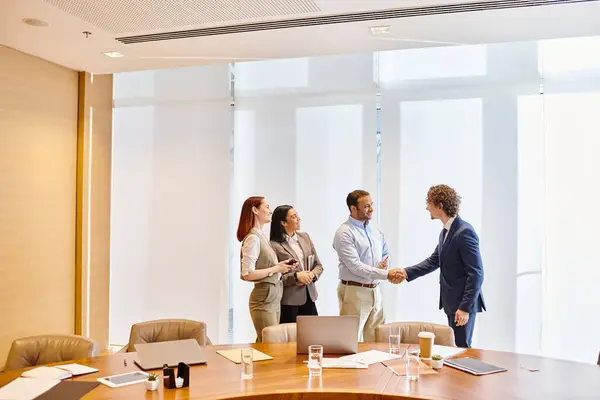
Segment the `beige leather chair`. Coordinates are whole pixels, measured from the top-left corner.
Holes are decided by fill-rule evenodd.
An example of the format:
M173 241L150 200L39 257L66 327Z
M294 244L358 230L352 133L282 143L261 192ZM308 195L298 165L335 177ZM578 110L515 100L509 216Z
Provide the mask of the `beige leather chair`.
M83 358L94 357L98 355L98 344L93 340L77 335L42 335L17 339L13 342L8 355L5 367L5 371L52 363L81 359Z
M262 343L282 343L295 342L297 336L295 323L286 323L282 324L265 327L262 331Z
M418 344L418 336L419 332L433 332L435 336L434 344L440 345L456 347L454 333L452 329L449 326L422 322L393 322L395 323L381 324L376 330L376 342L388 342L389 340L390 329L392 326L399 327L399 332L401 339L401 343L412 344Z
M127 352L135 352L135 344L144 343L150 343L188 339L196 339L201 346L212 344L206 333L206 324L202 322L184 319L164 319L138 323L133 325L131 329L129 342L127 348Z

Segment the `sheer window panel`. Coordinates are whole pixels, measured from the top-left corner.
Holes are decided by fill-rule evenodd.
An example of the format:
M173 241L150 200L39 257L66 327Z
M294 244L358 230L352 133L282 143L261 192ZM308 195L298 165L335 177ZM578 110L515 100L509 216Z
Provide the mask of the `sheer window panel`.
M114 158L112 202L111 241L111 343L122 342L128 335L130 326L139 321L164 318L188 318L207 322L208 336L215 342L227 341L228 276L229 162L230 133L228 65L154 71L152 75L152 92L139 83L141 78L135 73L116 74L115 94L126 93L125 97L115 98ZM127 315L118 313L121 309L128 309ZM149 74L144 71L142 80L147 80ZM140 306L130 308L132 300ZM137 107L144 111L133 112Z
M515 351L528 354L541 354L541 342L543 301L543 273L545 261L545 173L545 149L543 95L526 95L518 97L518 170L517 267L517 285Z
M309 58L295 58L291 59L283 59L235 63L235 78L236 84L235 89L238 96L251 95L258 92L264 94L267 92L276 93L282 90L296 91L300 88L307 87L309 79L308 75L309 67Z
M116 108L113 115L112 169L110 257L111 261L110 280L110 310L109 343L124 345L128 343L131 324L141 319L144 312L144 304L141 299L147 300L145 278L150 261L151 223L149 216L152 210L153 151L154 108L152 106Z
M455 188L462 196L461 216L471 223L479 233L481 224L482 190L482 101L477 99L463 99L420 101L403 101L395 106L399 111L398 121L391 121L387 115L382 119L382 159L392 161L394 157L399 159L398 163L384 161L382 167L383 206L385 215L396 213L391 223L398 224L397 232L391 226L388 236L396 255L396 266L405 267L418 263L431 255L435 248L442 227L440 221L430 221L425 202L427 192L430 186L445 183ZM389 314L389 319L408 321L424 321L447 324L447 319L444 313L438 309L439 293L439 271L394 288L397 292L397 299ZM388 114L391 106L383 93L384 103L382 114ZM398 186L397 203L391 203L393 186Z
M515 351L522 354L527 354L542 355L541 343L542 339L542 314L540 311L542 308L542 296L543 290L542 273L533 271L523 273L518 275L516 285L517 291L516 328L516 332Z
M418 49L386 51L379 52L379 82L382 87L389 87L409 80L429 80L447 78L482 76L487 75L486 45L466 45L464 46L453 46Z
M372 82L372 54L350 55L296 59L284 63L271 61L235 64L235 70L234 187L235 199L232 205L236 228L242 203L249 195L264 195L273 209L280 204L290 204L296 207L302 220L302 230L309 233L324 267L324 272L317 284L319 295L317 306L320 315L335 315L339 313L336 295L338 264L332 245L334 232L348 216L345 200L347 193L360 187L375 193L376 181L375 91ZM253 284L239 280L239 244L235 240L229 266L232 278L233 330L233 342L254 341L255 335L248 309L248 297ZM306 85L290 86L289 82L306 82ZM307 69L298 65L306 61Z
M600 123L600 92L544 96L547 201L546 226L546 260L542 346L544 355L571 360L594 363L597 357L596 350L588 345L595 342L600 325L598 310L600 306L600 292L597 288L600 272L594 265L598 240L597 223L590 215L590 208L584 205L600 196L600 190L597 184L600 180L600 159L596 156L600 151L600 137L597 133L597 128Z
M302 230L310 235L324 267L324 272L317 284L319 295L317 306L320 315L337 315L339 311L336 294L338 267L337 257L332 247L334 232L348 216L345 200L348 193L357 188L364 188L373 192L375 177L375 101L356 104L336 104L339 99L318 98L307 102L322 104L317 106L308 106L306 99L302 103L277 101L271 106L258 105L246 100L238 100L239 109L235 113L235 198L233 212L238 218L243 201L253 194L265 196L272 209L281 204L294 205L302 219ZM236 240L231 260L233 319L233 342L246 342L255 340L255 334L248 309L248 297L254 285L239 279L239 257L240 245ZM254 110L242 109L254 106ZM265 232L271 228L266 225Z
M156 70L150 70L146 71L142 71L126 73L118 73L114 74L113 83L113 96L115 101L115 105L118 106L120 101L129 101L133 102L137 99L151 98L154 94L154 89Z
M543 75L545 79L577 73L593 72L600 73L600 36L595 36L591 37L584 37L544 40L538 42L539 56L541 61L540 66L539 73Z
M353 190L363 187L374 193L374 188L364 186L363 137L370 136L375 140L375 130L364 132L363 117L365 111L374 113L375 109L365 110L362 104L312 107L304 107L297 109L296 165L296 199L297 209L302 219L302 228L311 236L324 268L324 272L317 284L319 292L318 308L321 315L340 315L336 290L338 283L338 257L332 246L334 233L348 217L349 212L345 203L346 195Z
M474 226L479 236L485 275L483 290L489 310L478 315L474 341L475 345L498 350L514 351L517 256L517 115L517 97L522 94L539 93L539 80L536 42L447 47L443 49L429 48L392 52L397 55L380 53L382 99L382 203L387 220L382 220L386 232L394 238L392 252L405 257L400 266L412 265L430 255L435 247L441 226L438 222L429 224L424 209L424 197L429 186L440 183L447 183L456 188L464 200L460 214ZM416 289L407 293L411 283L399 288L396 315L397 319L438 318L438 322L447 323L445 316L437 310L439 290L436 274L422 282L424 292ZM435 57L441 60L451 56L456 59L438 63L444 66L433 72L437 67L430 67L420 76L418 69L423 59ZM409 310L410 315L404 315L403 305L414 303L415 299L430 302L422 308ZM410 112L412 122L404 121L408 103L422 110ZM403 73L394 66L394 58L404 60ZM410 128L422 134L411 132L412 142L404 137ZM464 130L460 140L453 139L457 129ZM464 105L468 111L452 111L458 105ZM396 116L401 103L401 117ZM409 237L413 230L419 237Z

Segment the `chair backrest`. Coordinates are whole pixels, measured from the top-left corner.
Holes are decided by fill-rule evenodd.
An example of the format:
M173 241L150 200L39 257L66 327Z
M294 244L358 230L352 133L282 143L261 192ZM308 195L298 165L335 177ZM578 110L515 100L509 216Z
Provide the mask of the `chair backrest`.
M296 323L285 323L277 325L266 327L262 330L262 343L282 343L295 342L297 337Z
M131 327L130 337L127 349L128 352L135 352L135 344L144 343L152 343L188 339L196 339L201 346L212 344L206 333L206 324L203 322L184 319L162 319L158 320L148 321L135 324Z
M16 339L12 344L6 362L5 371L58 362L67 361L98 356L98 343L93 340L77 335L42 335Z
M421 332L433 332L435 335L434 343L438 345L450 346L455 347L455 339L453 330L449 326L422 322L392 322L394 323L382 324L376 330L376 342L388 342L391 327L398 327L401 339L401 343L412 344L418 344L418 334Z

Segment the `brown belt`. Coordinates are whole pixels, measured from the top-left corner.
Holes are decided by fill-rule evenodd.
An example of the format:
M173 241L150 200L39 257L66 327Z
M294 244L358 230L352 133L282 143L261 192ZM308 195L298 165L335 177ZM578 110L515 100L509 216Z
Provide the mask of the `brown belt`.
M349 281L341 280L341 283L345 285L358 286L358 287L375 288L379 285L377 284L369 284L361 283L353 281Z

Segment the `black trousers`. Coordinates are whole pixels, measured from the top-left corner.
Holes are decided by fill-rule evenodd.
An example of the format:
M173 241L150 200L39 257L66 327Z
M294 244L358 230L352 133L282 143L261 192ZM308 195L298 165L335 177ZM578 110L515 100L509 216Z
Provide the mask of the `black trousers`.
M305 304L300 306L290 305L281 305L281 310L280 323L296 323L296 319L298 315L318 315L316 304L311 300L307 287L306 294L307 300Z
M454 330L455 340L457 347L464 348L470 348L475 325L475 321L477 313L473 312L469 314L469 319L465 326L456 326L454 320L455 316L447 314L449 326Z

